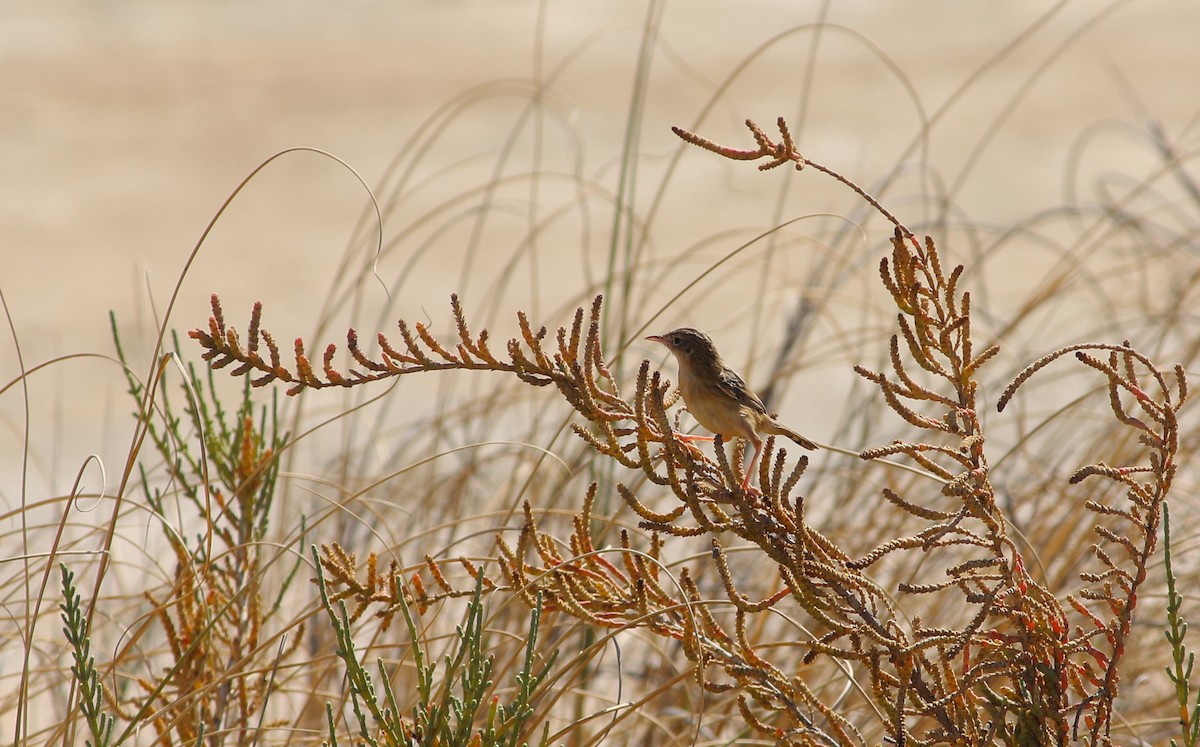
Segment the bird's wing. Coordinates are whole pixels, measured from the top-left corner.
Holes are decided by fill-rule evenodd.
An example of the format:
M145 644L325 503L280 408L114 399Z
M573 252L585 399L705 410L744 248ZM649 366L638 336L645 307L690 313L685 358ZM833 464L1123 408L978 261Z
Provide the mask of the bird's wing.
M718 374L719 388L742 405L761 413L766 413L766 407L759 397L751 390L737 373L731 369L725 368Z

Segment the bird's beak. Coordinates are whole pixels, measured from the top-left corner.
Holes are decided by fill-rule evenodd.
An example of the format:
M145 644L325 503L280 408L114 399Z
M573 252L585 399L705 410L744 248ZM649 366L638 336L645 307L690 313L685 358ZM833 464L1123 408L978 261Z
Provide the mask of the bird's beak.
M657 335L652 335L645 338L645 340L657 342L665 345L666 343L665 339L661 336Z

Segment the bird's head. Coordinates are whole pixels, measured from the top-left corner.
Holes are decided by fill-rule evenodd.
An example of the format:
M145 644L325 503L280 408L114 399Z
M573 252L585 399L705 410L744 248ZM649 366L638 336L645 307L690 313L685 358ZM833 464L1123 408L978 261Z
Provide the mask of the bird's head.
M660 335L653 335L645 338L662 344L671 351L681 364L689 364L699 366L719 363L721 359L711 338L703 332L689 327L682 327Z

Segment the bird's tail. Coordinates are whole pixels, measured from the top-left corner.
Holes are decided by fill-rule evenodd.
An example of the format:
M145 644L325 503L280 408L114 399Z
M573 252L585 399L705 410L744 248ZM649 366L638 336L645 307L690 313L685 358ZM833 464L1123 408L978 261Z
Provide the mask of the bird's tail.
M763 431L769 434L785 436L804 448L811 450L816 450L820 448L816 443L775 421L771 420Z

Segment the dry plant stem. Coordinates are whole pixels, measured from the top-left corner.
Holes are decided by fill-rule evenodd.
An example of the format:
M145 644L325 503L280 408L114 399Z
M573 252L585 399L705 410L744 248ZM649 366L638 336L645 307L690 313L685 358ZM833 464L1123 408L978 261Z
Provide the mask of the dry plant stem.
M914 235L893 215L861 187L836 171L804 157L795 147L785 119L779 116L776 123L782 139L777 143L767 136L753 120L748 119L744 121L759 147L754 150L741 150L719 145L692 132L673 126L672 131L679 137L689 143L732 160L755 161L769 157L769 161L758 166L761 171L770 170L787 163L793 163L797 172L809 166L832 177L852 190L888 220L908 238L915 240Z
M1076 634L1086 641L1100 670L1088 671L1090 684L1096 688L1084 705L1091 705L1092 718L1084 724L1091 740L1105 739L1119 685L1119 665L1126 649L1141 586L1146 582L1148 565L1153 561L1163 508L1175 476L1180 436L1178 417L1189 391L1183 365L1176 365L1170 378L1126 341L1121 345L1094 343L1069 346L1042 357L1021 372L1003 393L997 408L1003 410L1018 388L1042 368L1072 352L1078 361L1106 376L1110 407L1116 420L1138 431L1139 440L1148 450L1148 464L1115 467L1100 462L1077 469L1069 480L1074 483L1101 476L1125 487L1127 506L1111 506L1088 501L1086 507L1099 517L1093 530L1100 539L1091 549L1102 570L1081 575L1089 585L1069 602L1089 619L1091 630ZM1097 602L1108 619L1088 610L1083 601ZM1107 360L1093 356L1086 351L1108 351ZM1091 640L1100 640L1104 648L1098 651Z

